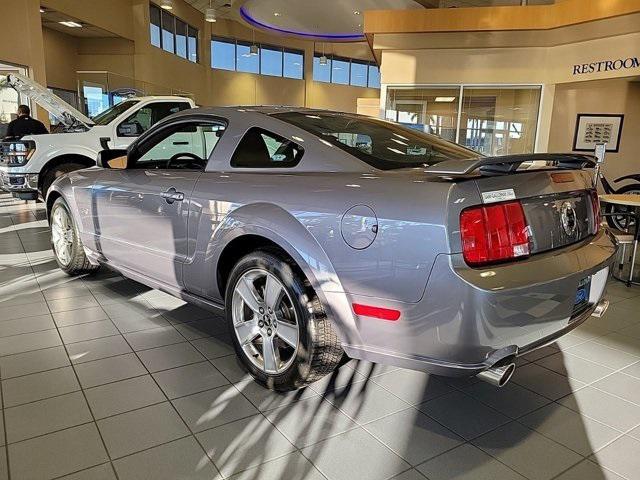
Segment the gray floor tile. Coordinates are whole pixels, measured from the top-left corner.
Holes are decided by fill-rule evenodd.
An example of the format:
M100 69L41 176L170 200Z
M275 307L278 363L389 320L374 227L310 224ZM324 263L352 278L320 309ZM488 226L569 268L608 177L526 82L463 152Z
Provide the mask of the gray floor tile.
M135 316L131 315L129 316L124 316L110 317L120 332L124 334L157 328L170 326L170 323L165 319L159 316L154 318L142 316Z
M180 343L142 351L138 354L142 362L150 372L155 372L169 369L203 361L205 360L202 354L193 346L187 342Z
M345 365L341 365L332 372L321 379L311 384L309 388L321 395L327 395L331 392L338 389L344 390L346 388L350 388L356 384L366 380L365 376L351 368Z
M578 413L554 402L520 419L521 423L584 456L588 456L621 435L619 431L589 418L585 418Z
M0 321L0 337L5 337L53 329L56 327L51 316L52 315L38 315L40 316L35 316L12 320Z
M621 373L616 373L596 382L591 386L622 398L630 402L640 405L640 379Z
M266 416L272 424L287 437L289 441L299 448L305 447L339 434L358 426L356 423L321 396L316 396L267 412Z
M510 421L509 418L475 399L461 392L454 392L424 403L418 407L421 411L459 435L467 439L472 439Z
M65 285L48 288L43 291L44 297L48 300L55 300L79 297L83 297L90 295L90 291L81 283L77 282L72 282Z
M9 355L40 349L57 346L63 344L56 330L47 330L45 331L37 332L18 335L11 337L0 338L0 356Z
M512 382L501 388L499 388L484 382L480 382L464 389L464 392L470 395L505 415L511 418L518 418L550 402L550 400Z
M0 376L4 379L55 369L71 365L64 347L59 346L50 348L17 354L9 356L0 357Z
M473 444L527 478L534 480L551 479L582 460L582 456L555 442L517 423L514 422L503 426L474 440Z
M411 469L391 478L390 480L425 480L426 477L416 470L415 469Z
M174 480L178 479L211 480L222 478L215 467L207 457L202 448L193 437L186 437L157 447L116 460L114 464L120 480Z
M261 414L240 420L196 434L196 436L208 455L219 470L225 477L235 473L285 455L294 451L295 447L266 419Z
M623 478L607 469L604 468L590 460L584 460L568 470L557 478L557 480L623 480Z
M163 320L160 316L160 312L158 311L146 302L136 298L135 300L130 300L126 302L120 302L114 303L104 306L104 308L110 318L131 318L135 319L142 318L153 319L157 316L159 321Z
M556 343L555 343L536 349L522 356L530 362L534 362L545 357L558 353L560 349Z
M316 469L312 463L299 452L295 452L285 456L263 463L262 464L231 476L230 479L235 480L316 480L326 480L326 478Z
M462 438L414 408L410 408L375 421L364 426L366 430L393 451L412 465L416 465L447 451L464 442Z
M128 333L124 335L126 339L134 350L138 351L177 343L184 342L185 338L181 335L171 326L145 330L138 332Z
M569 349L566 352L616 370L624 368L638 361L640 358L621 351L606 346L598 343L593 340Z
M577 391L573 394L559 400L559 403L571 409L595 420L610 426L618 430L623 431L629 430L640 423L640 406L633 404L604 392L591 387L586 387Z
M48 299L47 302L52 313L82 309L100 306L93 296L90 294L85 296L56 299Z
M65 343L67 344L86 341L109 336L117 335L120 333L110 320L95 321L97 322L86 323L59 328L60 335Z
M167 396L171 399L180 397L207 390L227 384L228 382L217 369L207 362L193 364L152 374Z
M117 480L111 464L107 463L94 467L66 476L60 478L60 480Z
M118 414L165 401L167 399L149 374L145 376L132 378L87 389L85 392L87 400L96 419L99 419Z
M235 354L227 356L212 359L211 362L230 382L235 383L241 382L244 379L249 377L249 375L244 368Z
M111 458L117 458L150 448L188 435L189 431L173 408L169 403L163 403L147 407L100 420L97 423Z
M7 320L11 320L33 316L46 315L50 313L49 309L46 303L42 302L32 303L23 305L3 307L0 311L0 322Z
M406 369L400 369L374 377L372 381L388 390L408 403L416 405L432 399L444 394L449 393L454 389L438 378L425 373Z
M58 327L64 327L81 324L99 321L108 319L107 315L101 307L91 307L80 309L54 313L53 316L55 322Z
M584 383L557 373L532 363L515 370L512 381L536 393L544 396L552 400L556 400L569 394L575 390L584 386Z
M34 303L41 303L45 302L43 294L38 291L34 291L36 292L21 293L10 295L4 295L0 300L0 308L6 308L4 307L23 305Z
M586 383L590 383L600 379L607 375L611 374L614 370L568 353L559 353L540 360L536 362L537 364L561 374L578 380Z
M525 478L494 458L470 444L465 444L418 466L417 470L431 480L525 480Z
M408 403L395 396L375 383L367 381L341 388L327 394L325 398L351 418L360 424L367 423L398 411L406 409L409 405Z
M46 398L73 392L81 389L71 366L62 368L28 375L14 378L2 381L3 399L5 407L14 406Z
M640 361L622 370L622 373L632 376L636 378L640 379Z
M135 354L127 354L75 365L76 372L83 388L88 388L129 378L140 376L148 373Z
M594 339L595 342L626 353L633 355L639 359L640 359L640 338L632 337L628 333L614 332L604 336Z
M66 346L71 360L73 364L83 363L133 352L122 335L117 335L70 344Z
M623 436L598 452L592 458L600 465L628 479L637 479L639 475L640 469L640 441L627 436Z
M370 480L379 480L386 479L409 469L410 465L360 427L327 440L303 449L302 453L330 480L351 480L355 478L360 478ZM343 467L349 464L349 468Z
M220 336L213 336L191 340L191 344L207 358L212 359L229 355L235 354L231 341L230 335L222 335Z
M173 400L172 403L192 432L198 432L257 414L258 410L232 385L227 385Z
M91 422L92 418L82 392L72 393L35 402L5 409L7 442L12 443L81 424Z
M69 429L13 444L8 447L12 480L31 480L48 479L79 471L109 461L96 427L93 423Z
M228 329L226 323L216 318L208 318L191 322L179 323L173 323L174 327L188 340L194 340L211 336L228 335Z
M194 305L186 304L177 308L167 310L163 312L163 316L173 321L180 322L189 322L209 318L213 316L212 312L200 308Z

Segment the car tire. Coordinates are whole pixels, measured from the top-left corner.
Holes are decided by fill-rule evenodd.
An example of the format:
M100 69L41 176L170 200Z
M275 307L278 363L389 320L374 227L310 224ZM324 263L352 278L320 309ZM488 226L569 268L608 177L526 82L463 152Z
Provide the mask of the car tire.
M67 173L85 168L87 168L86 165L81 164L77 163L66 163L54 167L44 173L41 183L41 194L43 199L46 199L47 194L53 182L59 177Z
M316 294L296 264L279 252L257 251L242 258L234 267L227 283L225 299L227 320L236 353L242 363L257 382L274 391L287 391L301 388L320 379L333 371L340 362L344 353L337 335ZM247 296L246 284L253 285L258 308L252 309L244 300L243 294ZM269 362L265 355L268 351L269 339L273 342L277 368L268 368ZM281 288L280 303L273 306L273 313L267 290ZM297 340L295 349L291 346L293 325L297 325ZM247 344L244 333L252 329L248 336L255 335L255 339ZM274 326L273 335L267 324ZM270 287L277 282L280 287ZM264 306L264 316L259 312ZM256 318L260 323L255 325Z
M84 248L70 210L65 200L60 196L53 204L50 214L50 219L52 247L54 251L54 255L59 268L69 275L72 276L93 272L99 269L99 265L94 265L90 263L85 253Z

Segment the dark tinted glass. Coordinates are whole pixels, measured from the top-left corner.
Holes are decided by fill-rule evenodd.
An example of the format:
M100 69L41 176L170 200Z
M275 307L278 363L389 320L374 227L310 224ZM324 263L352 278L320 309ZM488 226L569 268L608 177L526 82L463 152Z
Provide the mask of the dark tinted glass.
M151 5L150 8L150 34L151 44L157 47L161 47L160 32L160 10L158 7Z
M240 142L233 155L231 162L231 167L258 168L289 168L298 164L303 154L303 148L291 141L281 136L256 127L249 129Z
M188 59L196 64L198 61L198 30L188 25Z
M396 124L362 116L335 113L317 112L309 113L290 112L275 114L274 117L299 127L323 139L344 150L377 169L386 170L411 167L423 167L436 164L444 160L453 159L476 158L477 153L433 135L426 134L402 127Z
M164 13L162 15L162 48L166 51L171 53L175 53L174 36L175 25L174 21L174 17L168 14Z
M176 35L175 39L176 43L176 54L181 57L187 59L187 24L177 18L175 22Z

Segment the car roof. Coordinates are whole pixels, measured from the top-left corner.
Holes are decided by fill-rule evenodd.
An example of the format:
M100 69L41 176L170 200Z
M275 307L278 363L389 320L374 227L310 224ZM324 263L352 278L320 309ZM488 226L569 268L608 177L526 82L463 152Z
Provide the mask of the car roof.
M318 113L355 116L361 116L356 114L345 112L340 112L336 111L294 106L280 105L266 105L262 106L250 105L236 105L234 106L206 107L202 107L198 109L199 113L211 114L214 115L225 116L236 112L254 114L272 115L280 113L288 113L297 112L309 114Z

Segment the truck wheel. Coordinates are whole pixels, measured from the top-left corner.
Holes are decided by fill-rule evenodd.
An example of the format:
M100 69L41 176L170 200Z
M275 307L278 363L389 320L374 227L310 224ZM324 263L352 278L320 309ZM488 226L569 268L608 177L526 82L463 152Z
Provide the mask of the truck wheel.
M320 379L334 370L341 360L343 353L339 340L315 293L294 262L265 251L258 251L242 258L232 270L226 289L226 316L236 352L244 366L258 382L273 390L284 391L300 388Z
M67 173L80 169L87 168L86 165L81 164L77 163L66 163L54 167L44 173L41 183L41 192L43 199L46 199L46 196L53 182L59 177Z
M56 260L60 269L72 276L96 271L100 267L90 263L86 256L79 234L68 206L64 199L61 197L54 202L50 215L51 235L52 244Z

